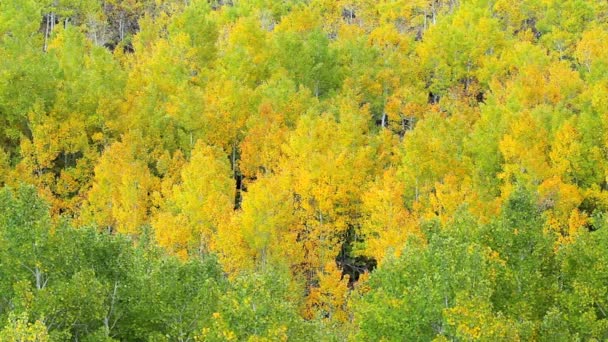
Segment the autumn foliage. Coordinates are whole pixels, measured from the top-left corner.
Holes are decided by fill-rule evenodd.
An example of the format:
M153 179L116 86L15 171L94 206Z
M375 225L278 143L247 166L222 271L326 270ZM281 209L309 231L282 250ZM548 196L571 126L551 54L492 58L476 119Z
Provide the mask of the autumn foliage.
M608 3L590 0L104 0L1 0L0 13L0 341L220 341L351 340L360 341L537 340L550 341L608 339L608 98Z

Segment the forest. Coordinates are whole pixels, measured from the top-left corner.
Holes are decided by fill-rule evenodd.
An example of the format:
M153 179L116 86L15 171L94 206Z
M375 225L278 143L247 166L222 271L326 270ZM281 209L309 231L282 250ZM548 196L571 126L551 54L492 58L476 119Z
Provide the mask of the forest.
M0 0L0 342L95 341L596 341L608 339L608 2L593 0Z

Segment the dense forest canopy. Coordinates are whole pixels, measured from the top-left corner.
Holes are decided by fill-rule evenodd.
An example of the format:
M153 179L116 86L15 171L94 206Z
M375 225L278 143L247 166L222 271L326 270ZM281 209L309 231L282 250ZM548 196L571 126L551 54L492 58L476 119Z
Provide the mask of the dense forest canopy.
M0 0L0 341L431 341L608 340L608 2L589 0Z

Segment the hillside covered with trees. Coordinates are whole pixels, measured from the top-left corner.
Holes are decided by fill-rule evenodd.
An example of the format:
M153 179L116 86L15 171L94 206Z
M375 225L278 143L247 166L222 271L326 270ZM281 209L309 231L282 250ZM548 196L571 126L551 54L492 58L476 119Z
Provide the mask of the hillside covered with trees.
M608 1L587 0L0 0L0 341L567 341L608 340Z

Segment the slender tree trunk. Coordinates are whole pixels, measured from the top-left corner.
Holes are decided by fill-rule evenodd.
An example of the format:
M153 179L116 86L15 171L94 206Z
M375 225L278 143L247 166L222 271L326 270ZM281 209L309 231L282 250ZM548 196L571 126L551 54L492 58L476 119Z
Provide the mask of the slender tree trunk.
M36 283L36 286L37 290L40 290L45 286L46 282L43 282L43 275L41 271L37 265L34 270L34 274Z
M428 30L427 29L427 12L425 9L424 14L424 31Z
M48 48L48 43L50 31L50 14L46 14L45 16L46 22L45 29L45 33L44 46L43 51L46 52Z
M110 322L110 317L111 317L114 305L117 292L118 283L117 280L114 284L114 286L110 304L110 306L109 310L107 314L104 318L104 325L108 334L110 334L109 333L111 329L109 322Z
M119 19L119 35L120 41L122 41L124 40L125 22L125 16L124 11L121 11Z
M55 24L56 16L54 12L52 12L50 13L51 23L50 30L50 34L52 34L52 32L54 29Z
M97 33L98 33L97 31L97 27L95 27L94 33L94 37L95 45L98 46L99 46L98 38Z

